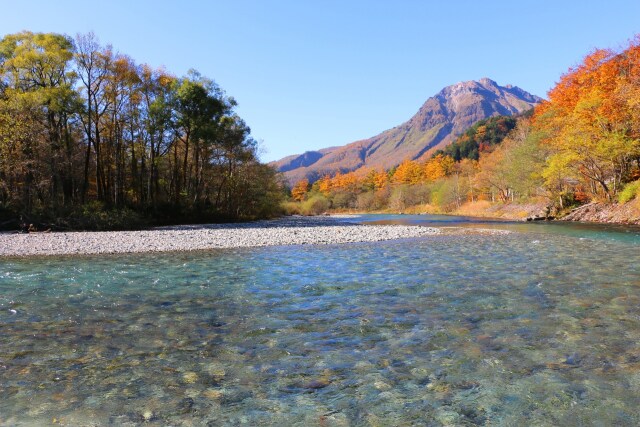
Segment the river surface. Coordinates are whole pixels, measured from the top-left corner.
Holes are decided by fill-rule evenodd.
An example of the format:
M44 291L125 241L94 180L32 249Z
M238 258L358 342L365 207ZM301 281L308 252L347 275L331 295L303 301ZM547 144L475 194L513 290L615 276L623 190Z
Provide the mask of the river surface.
M565 224L525 224L436 216L370 216L349 219L366 222L400 222L427 225L496 228L514 231L506 235L449 235L389 242L320 246L288 246L186 253L11 259L0 260L0 425L138 425L411 426L415 425L558 426L635 426L640 424L640 233L638 228Z

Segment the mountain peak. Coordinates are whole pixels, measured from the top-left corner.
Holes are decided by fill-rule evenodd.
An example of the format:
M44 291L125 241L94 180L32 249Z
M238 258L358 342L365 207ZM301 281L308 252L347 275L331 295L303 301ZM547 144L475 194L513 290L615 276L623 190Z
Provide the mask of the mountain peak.
M543 100L513 85L501 86L490 78L484 77L477 81L460 82L443 88L439 93L427 99L415 115L406 122L371 138L359 141L340 147L334 147L300 155L286 157L274 164L292 184L304 178L308 179L312 182L327 174L333 175L338 172L347 172L366 167L389 169L406 159L417 159L428 156L436 150L449 144L459 135L477 121L496 115L511 115L521 113Z
M482 85L497 86L499 85L494 81L491 79L487 77L484 77L479 80L479 81Z

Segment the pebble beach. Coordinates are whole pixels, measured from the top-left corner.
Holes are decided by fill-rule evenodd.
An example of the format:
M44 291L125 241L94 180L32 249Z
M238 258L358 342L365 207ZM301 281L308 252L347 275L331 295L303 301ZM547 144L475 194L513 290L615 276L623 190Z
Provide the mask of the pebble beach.
M345 222L344 218L332 217L294 217L245 223L174 226L139 231L26 233L0 233L0 257L87 254L108 254L205 250L209 249L291 245L326 244L336 244L379 241L430 236L438 234L438 229L418 226L384 225L363 225Z

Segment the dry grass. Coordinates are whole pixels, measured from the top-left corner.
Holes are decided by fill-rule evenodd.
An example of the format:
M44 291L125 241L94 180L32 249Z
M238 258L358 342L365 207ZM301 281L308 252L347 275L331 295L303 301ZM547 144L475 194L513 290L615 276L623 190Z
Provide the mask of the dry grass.
M517 203L493 203L486 201L467 202L454 212L456 214L468 216L485 217L489 217L520 220L534 216L544 216L547 204L546 200L538 200L523 204Z
M467 202L463 204L460 208L455 211L456 214L460 215L477 217L492 216L487 214L492 205L492 203L488 201L476 201L474 202Z

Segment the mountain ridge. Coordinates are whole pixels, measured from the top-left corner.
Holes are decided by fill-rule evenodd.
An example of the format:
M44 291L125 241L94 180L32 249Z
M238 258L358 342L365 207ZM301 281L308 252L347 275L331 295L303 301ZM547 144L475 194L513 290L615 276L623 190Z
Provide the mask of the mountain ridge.
M334 175L338 172L344 173L366 167L388 169L407 159L419 159L427 157L436 150L444 147L477 121L496 115L510 115L522 113L543 100L516 86L510 85L501 86L489 78L483 78L477 81L460 82L446 87L425 101L416 114L403 123L370 138L355 141L343 146L331 147L296 155L289 156L272 163L279 171L283 172L290 185L306 177L312 182L327 174Z

